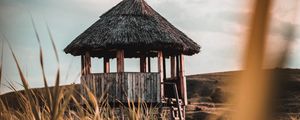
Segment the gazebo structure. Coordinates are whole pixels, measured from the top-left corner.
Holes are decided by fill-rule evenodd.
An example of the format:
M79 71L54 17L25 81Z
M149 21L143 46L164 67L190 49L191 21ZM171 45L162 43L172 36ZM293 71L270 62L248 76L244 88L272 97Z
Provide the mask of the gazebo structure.
M178 108L177 111L183 111L187 102L186 81L184 75L184 55L193 55L200 52L200 46L171 24L167 20L154 10L143 0L124 0L102 15L99 20L86 30L67 46L64 51L74 56L81 56L82 70L81 84L85 84L92 90L96 91L97 96L108 94L110 103L115 103L122 102L126 103L129 101L137 102L140 100L150 104L164 104L168 106ZM124 71L124 58L140 58L140 72L132 72ZM103 69L104 73L91 73L91 57L103 58ZM117 59L117 72L113 73L110 70L110 60L115 58ZM151 68L151 59L157 59L157 71L153 73L153 68ZM167 78L166 63L166 59L170 59L170 78ZM183 112L177 112L182 117Z

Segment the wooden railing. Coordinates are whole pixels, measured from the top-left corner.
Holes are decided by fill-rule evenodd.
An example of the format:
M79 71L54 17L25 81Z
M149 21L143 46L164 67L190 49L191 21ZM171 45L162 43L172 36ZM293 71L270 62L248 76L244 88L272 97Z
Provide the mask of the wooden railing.
M119 103L117 102L127 103L128 101L138 103L136 102L155 103L159 103L161 102L161 98L160 94L161 88L160 77L159 73L129 73L125 72L127 73L105 73L93 74L85 75L81 77L81 82L83 86L87 86L98 98L105 96L108 98L108 102L113 103ZM82 92L86 93L86 91Z

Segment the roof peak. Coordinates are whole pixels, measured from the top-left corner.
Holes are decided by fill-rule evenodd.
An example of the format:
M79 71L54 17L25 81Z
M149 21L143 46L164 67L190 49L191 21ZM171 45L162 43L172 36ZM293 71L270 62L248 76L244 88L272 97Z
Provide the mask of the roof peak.
M168 56L182 54L188 55L192 55L200 52L200 46L179 30L170 23L163 17L147 4L146 0L122 0L121 2L102 15L99 20L90 27L80 35L70 44L65 48L65 52L76 56L79 55L83 55L87 51L91 52L91 56L96 57L102 57L107 55L113 57L115 57L114 53L108 50L115 49L126 49L127 54L128 55L124 57L139 57L140 51L148 51L150 56L157 54L150 51L163 51Z
M147 3L146 1L142 0L123 0L117 5L105 13L100 16L100 18L107 17L107 16L130 15L149 15L151 16L154 15L149 13L156 13Z

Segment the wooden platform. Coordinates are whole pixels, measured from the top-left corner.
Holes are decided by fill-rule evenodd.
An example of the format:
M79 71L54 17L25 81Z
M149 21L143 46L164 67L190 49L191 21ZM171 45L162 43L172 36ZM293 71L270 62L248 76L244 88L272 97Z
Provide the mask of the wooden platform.
M158 73L138 73L128 72L125 72L121 73L103 73L91 74L85 75L81 77L81 82L82 84L87 86L91 91L95 93L98 98L102 96L107 96L108 98L108 102L111 103L128 103L128 101L138 103L138 102L153 103L160 103L161 101L161 97L160 90L161 92L160 74ZM83 87L82 90L84 90L85 89ZM82 92L85 93L84 91Z

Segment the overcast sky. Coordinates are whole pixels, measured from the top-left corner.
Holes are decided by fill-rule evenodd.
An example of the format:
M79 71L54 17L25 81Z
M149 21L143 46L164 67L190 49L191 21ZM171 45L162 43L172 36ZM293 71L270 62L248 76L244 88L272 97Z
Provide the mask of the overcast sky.
M45 67L49 84L53 84L57 65L46 28L45 23L48 23L53 34L59 52L60 62L60 67L62 74L62 84L68 84L77 81L78 83L77 75L80 71L80 57L75 57L66 54L62 51L72 40L99 19L99 16L120 2L122 0L24 0L0 0L0 30L12 45L14 50L30 84L33 87L39 87L43 86L39 59L38 46L31 22L30 16L32 15L35 22L42 41L42 46L44 50ZM241 56L245 30L247 30L247 20L246 16L249 16L249 3L241 0L146 0L148 4L152 7L179 29L185 33L202 47L201 53L190 57L186 57L185 66L187 75L213 72L239 70L241 66ZM270 35L271 40L268 44L269 50L268 55L274 57L280 48L282 41L281 34L285 25L295 25L298 30L299 23L294 23L295 0L279 0L273 9L274 14L272 28ZM9 52L7 47L5 47L3 80L0 88L2 93L7 91L7 81L17 86L20 81L15 65ZM290 62L288 67L295 68L300 68L300 54L296 54L300 49L300 41L298 37L293 45L290 54ZM138 71L138 59L126 60L126 71ZM92 70L96 72L102 72L102 60L97 59L93 59ZM114 69L114 62L112 66Z

